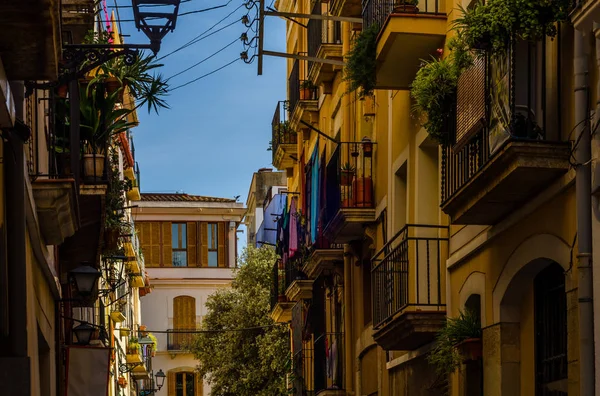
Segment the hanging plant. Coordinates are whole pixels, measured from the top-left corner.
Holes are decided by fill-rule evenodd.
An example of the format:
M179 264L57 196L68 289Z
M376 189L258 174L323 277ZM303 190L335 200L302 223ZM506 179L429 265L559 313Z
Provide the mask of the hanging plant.
M379 27L376 23L363 30L355 39L353 46L346 58L345 71L345 75L344 79L349 82L348 93L359 89L358 96L362 98L373 93L376 83L376 42L379 31Z
M454 21L454 28L463 32L465 41L468 47L477 51L495 54L506 50L512 38L523 40L537 41L545 37L553 37L557 34L556 23L566 21L568 17L569 0L489 0L484 3L480 1L474 8L468 9L458 6L463 15Z
M457 84L460 74L473 63L473 58L471 54L465 47L465 43L460 34L450 41L449 47L452 51L451 55L443 59L433 58L429 61L424 61L423 65L418 71L415 79L411 85L411 95L415 101L414 110L423 121L423 125L429 134L440 144L449 144L449 123L455 110Z

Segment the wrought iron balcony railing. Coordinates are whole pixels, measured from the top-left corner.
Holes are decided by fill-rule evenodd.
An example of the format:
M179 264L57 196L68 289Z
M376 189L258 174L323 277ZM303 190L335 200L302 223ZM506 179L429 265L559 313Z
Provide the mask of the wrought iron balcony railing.
M335 389L340 390L344 390L344 333L325 333L314 337L314 388L315 393L325 390Z
M369 140L361 142L342 142L338 146L327 166L326 173L326 186L327 206L325 212L325 222L331 221L340 209L349 208L372 208L374 204L374 189L372 156L374 143Z
M383 28L390 15L395 14L421 14L446 15L442 7L442 1L438 0L419 0L417 6L406 5L394 0L363 0L362 5L363 27L367 28L376 23L379 28Z
M277 104L272 121L272 134L271 147L273 155L273 160L276 157L278 149L281 145L293 144L297 144L297 133L290 128L289 122L287 116L287 112L289 105L289 101L279 101Z
M374 256L372 260L372 286L373 316L374 330L379 329L391 320L396 315L409 307L418 307L423 310L445 308L445 301L442 285L444 274L445 259L448 247L448 227L435 225L406 225L378 252Z
M314 19L310 19L307 25L308 45L308 56L317 57L319 49L322 45L331 44L342 44L341 37L341 23L337 22ZM327 14L327 11L324 12L324 7L327 7L327 3L315 2L312 12L313 15ZM308 70L310 71L313 65L313 62L308 62Z
M190 345L193 339L193 333L189 333L190 329L167 329L167 351L185 351L187 346ZM194 328L190 330L195 330Z
M289 108L288 108L290 115L294 112L300 100L317 100L318 87L312 85L308 79L308 63L305 61L295 60L288 80ZM306 56L306 53L301 54Z

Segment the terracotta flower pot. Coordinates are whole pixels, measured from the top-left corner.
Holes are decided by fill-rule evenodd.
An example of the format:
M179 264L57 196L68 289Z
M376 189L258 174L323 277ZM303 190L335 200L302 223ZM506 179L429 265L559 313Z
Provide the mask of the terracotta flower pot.
M396 4L394 8L393 13L418 13L419 11L418 7L416 5L401 3L397 4Z
M67 84L63 84L59 86L58 85L56 92L57 97L62 98L66 98L68 93L68 86Z
M373 198L372 196L373 186L371 177L360 177L354 179L353 184L353 198L355 207L371 207L373 204Z
M121 388L125 388L126 387L128 383L125 377L121 376L118 379L118 384Z
M116 78L114 77L108 77L105 82L106 86L106 91L109 95L115 92L121 88L122 86L121 82ZM118 93L118 101L123 104L124 93L124 89L120 89L122 90Z
M348 170L341 170L341 175L340 182L342 186L347 186L351 185L354 174L354 171Z
M455 346L458 351L463 358L463 362L479 360L482 356L482 342L481 338L468 338Z
M104 171L105 156L101 154L83 154L84 170L84 175L87 177L92 177L99 178L103 175Z

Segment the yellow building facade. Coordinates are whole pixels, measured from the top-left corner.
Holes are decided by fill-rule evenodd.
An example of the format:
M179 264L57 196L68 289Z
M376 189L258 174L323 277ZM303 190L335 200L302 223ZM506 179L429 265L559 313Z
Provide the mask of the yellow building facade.
M594 31L598 1L585 2L573 8L569 21L560 24L556 37L533 42L514 42L502 65L489 59L477 61L458 78L456 115L445 128L451 140L442 146L424 130L409 90L423 59L448 55L453 20L461 14L457 7L469 7L466 1L418 1L415 9L383 1L276 2L278 12L343 16L342 22L303 18L287 22L287 53L329 60L344 60L360 30L378 24L375 95L363 98L348 89L342 67L308 59L288 59L288 98L277 105L272 126L273 165L288 174L288 188L274 241L283 260L274 266L273 319L290 323L294 371L292 385L296 391L327 395L594 395L594 340L600 337L593 322L591 285L597 295L600 277L587 271L587 262L598 254L591 248L598 240L597 188L584 169L596 175L594 155L578 163L582 145L598 153L597 138L588 139L597 119L593 114L598 77ZM451 376L439 375L429 358L436 345L435 338L446 326L446 317L457 318L467 310L475 313L482 329L479 337L468 338L475 346L476 355L464 356ZM510 126L498 128L498 95L505 95ZM515 124L523 116L537 134L521 135ZM589 95L589 102L576 97L580 87ZM588 188L576 193L576 183Z

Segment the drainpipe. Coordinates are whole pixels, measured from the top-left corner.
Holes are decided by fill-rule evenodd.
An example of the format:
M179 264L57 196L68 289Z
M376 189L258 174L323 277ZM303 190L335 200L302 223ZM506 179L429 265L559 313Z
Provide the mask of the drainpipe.
M575 89L574 93L575 107L576 142L578 143L575 149L576 171L576 191L578 250L578 302L580 323L579 324L580 343L579 347L580 355L580 392L581 396L594 395L595 383L594 352L594 339L593 332L594 328L593 305L592 261L591 256L592 252L591 195L591 139L589 127L589 123L585 121L588 116L589 103L587 57L585 50L585 40L581 31L574 30L574 73Z
M344 338L345 360L344 364L345 370L345 386L347 393L351 395L353 394L354 384L354 357L353 344L354 340L353 336L352 297L352 278L351 274L353 269L352 263L353 257L351 250L350 245L344 243L344 334Z
M4 162L5 166L7 245L8 292L9 342L10 357L28 357L27 336L27 299L26 226L25 201L25 182L24 137L15 130L9 130L5 135L7 142L4 146ZM10 86L13 93L17 120L23 120L24 87L22 82L10 82Z

